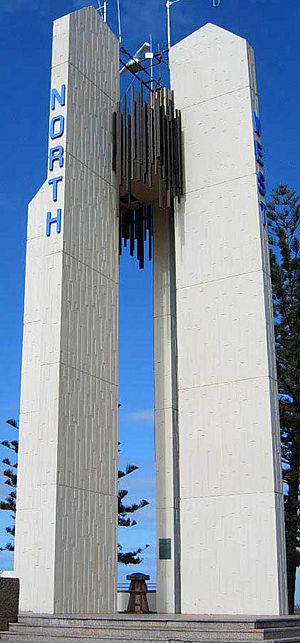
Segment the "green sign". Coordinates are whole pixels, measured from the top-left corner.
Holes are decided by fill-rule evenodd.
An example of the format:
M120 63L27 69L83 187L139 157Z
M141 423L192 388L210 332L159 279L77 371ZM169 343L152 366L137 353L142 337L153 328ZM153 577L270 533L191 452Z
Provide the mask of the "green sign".
M171 540L172 539L169 538L165 539L159 539L159 559L162 560L170 560L171 558Z

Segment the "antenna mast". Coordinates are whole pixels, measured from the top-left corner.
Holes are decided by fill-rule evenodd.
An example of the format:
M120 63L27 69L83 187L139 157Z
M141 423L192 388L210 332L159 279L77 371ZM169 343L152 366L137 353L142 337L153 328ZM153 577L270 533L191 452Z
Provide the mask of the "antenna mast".
M120 1L121 0L117 0L117 8L118 26L118 37L120 44L122 41L122 36L121 19Z
M107 21L107 10L108 0L104 0L103 4L102 6L100 0L97 0L97 4L98 4L97 10L100 14L101 15L104 22L106 23Z
M181 0L166 0L167 20L167 45L168 51L170 50L171 46L171 14L170 10L172 5L175 4Z
M170 10L173 4L175 4L181 0L166 0L167 23L167 47L168 51L170 51L171 45L171 12ZM217 7L221 4L221 0L212 0L212 3L213 7Z

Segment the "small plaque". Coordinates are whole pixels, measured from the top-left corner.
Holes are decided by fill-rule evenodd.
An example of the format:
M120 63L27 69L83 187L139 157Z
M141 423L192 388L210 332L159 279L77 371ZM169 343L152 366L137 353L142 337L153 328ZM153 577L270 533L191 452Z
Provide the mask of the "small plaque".
M162 560L170 560L171 558L171 540L172 539L169 538L165 539L159 539L159 559Z

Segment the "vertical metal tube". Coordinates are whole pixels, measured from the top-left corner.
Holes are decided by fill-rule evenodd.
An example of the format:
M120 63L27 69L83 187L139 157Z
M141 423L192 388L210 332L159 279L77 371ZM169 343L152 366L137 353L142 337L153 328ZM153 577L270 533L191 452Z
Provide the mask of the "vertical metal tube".
M168 51L170 51L171 45L171 21L170 10L171 4L170 0L166 0L167 21L167 45Z
M120 1L121 0L117 0L117 9L118 27L118 37L120 44L122 41L122 35L121 18Z

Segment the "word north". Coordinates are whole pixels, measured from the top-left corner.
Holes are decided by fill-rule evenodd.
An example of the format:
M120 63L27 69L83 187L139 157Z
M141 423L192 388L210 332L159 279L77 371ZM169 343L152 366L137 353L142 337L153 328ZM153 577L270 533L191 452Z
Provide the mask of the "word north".
M259 115L254 110L253 115L254 137L254 144L255 158L257 170L257 185L259 197L259 205L261 216L262 225L266 225L267 221L267 209L265 197L266 193L264 170L263 149L261 138L261 123Z
M49 238L54 229L58 235L61 231L62 223L62 207L59 207L63 192L63 182L64 178L61 171L64 167L65 161L65 150L63 145L59 144L59 139L62 138L65 132L65 118L64 114L55 112L66 106L66 87L63 83L58 91L55 87L51 91L50 105L51 111L55 113L50 118L49 134L50 138L50 144L48 158L48 183L51 188L52 200L54 208L46 213L46 234ZM51 141L55 144L52 146Z

